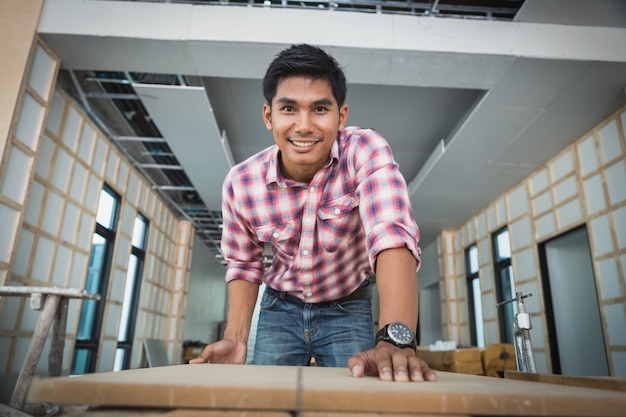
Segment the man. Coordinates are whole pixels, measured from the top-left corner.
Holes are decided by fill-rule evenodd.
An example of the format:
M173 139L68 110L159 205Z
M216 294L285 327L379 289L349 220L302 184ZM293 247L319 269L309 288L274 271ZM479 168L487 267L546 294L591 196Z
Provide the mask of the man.
M254 364L308 365L313 357L319 366L349 366L353 376L376 375L387 381L435 381L436 375L415 353L415 329L418 322L416 271L420 261L419 232L411 211L405 182L384 138L372 130L353 127L345 128L348 115L345 75L335 59L319 48L301 43L279 53L269 67L263 81L263 119L267 129L273 132L275 144L231 169L224 182L222 248L227 263L228 303L227 325L222 340L207 346L199 357L189 362L245 363L249 331L260 284L265 283L266 289L262 298L253 360ZM380 330L375 344L367 276L376 273L380 302ZM272 265L265 270L262 255L266 245L271 245L274 256Z

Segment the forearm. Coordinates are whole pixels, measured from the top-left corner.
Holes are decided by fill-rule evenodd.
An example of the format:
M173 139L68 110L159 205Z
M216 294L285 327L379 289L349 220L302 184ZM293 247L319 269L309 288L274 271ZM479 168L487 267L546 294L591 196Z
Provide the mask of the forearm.
M398 321L405 323L416 331L418 312L418 284L416 271L417 267L417 262L411 251L405 248L386 249L378 254L376 262L376 281L379 298L379 328L391 322Z
M239 279L228 282L228 307L227 320L224 337L232 340L247 342L249 334L252 317L258 294L259 285Z

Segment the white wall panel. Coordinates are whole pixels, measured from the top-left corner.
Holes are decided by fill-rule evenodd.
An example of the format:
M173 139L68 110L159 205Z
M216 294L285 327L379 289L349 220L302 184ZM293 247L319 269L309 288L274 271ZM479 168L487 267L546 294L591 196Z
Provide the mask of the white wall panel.
M606 169L606 176L610 204L616 204L620 203L626 199L626 169L625 160L623 159Z
M613 258L609 258L604 260L598 261L598 278L600 285L599 292L599 296L601 300L616 298L622 296L621 282L617 267L617 260Z
M15 136L32 150L34 151L37 147L39 139L40 130L44 113L44 109L42 105L37 102L30 94L25 94L19 116L15 132Z
M50 103L48 114L46 122L46 128L50 130L53 135L58 136L60 126L63 115L64 107L66 101L64 97L58 93L55 92Z
M0 193L6 197L21 205L24 201L28 185L33 158L25 153L16 146L10 146L8 153L8 158L2 183L0 187Z
M573 152L570 151L565 153L561 156L554 160L550 166L553 181L557 181L567 175L573 172L574 168L573 156Z
M602 160L605 163L610 161L619 156L622 152L619 135L618 133L616 120L612 120L603 127L599 129L598 133Z
M77 111L73 106L69 106L65 117L65 121L63 127L63 131L61 137L62 142L71 150L74 151L76 150L77 141L79 136L79 129L81 125L81 118Z
M540 217L535 220L537 237L538 240L542 240L544 237L553 233L556 231L556 221L554 212L550 212Z
M541 169L537 174L532 177L530 181L531 187L531 195L535 195L547 189L550 185L550 181L547 169Z
M579 222L583 219L583 215L581 203L579 199L574 200L565 204L557 209L557 214L558 224L559 228L564 228L568 226Z
M514 219L524 214L528 213L529 209L528 201L527 188L525 184L519 187L518 187L511 192L508 197L508 203L509 209L510 219Z
M577 146L582 175L585 176L594 171L599 167L598 155L597 154L596 147L593 134L586 139L578 144Z
M26 229L22 228L20 234L16 253L13 264L12 273L21 276L25 276L29 265L30 257L32 250L34 238L34 234L30 231Z
M539 214L544 212L552 208L552 194L549 190L539 195L533 199L533 205L534 215Z
M19 212L9 206L0 203L0 230L2 230L4 235L0 240L0 261L8 262L14 244L19 218Z
M626 345L626 314L622 303L618 303L614 304L605 305L605 316L607 324L608 335L611 345Z
M605 209L606 207L606 200L604 190L603 182L601 174L597 174L584 181L583 185L585 194L585 200L587 207L588 214L592 215Z
M37 226L38 222L39 215L42 208L43 198L45 190L44 186L37 181L33 181L31 186L30 193L26 209L24 216L24 221L32 225Z
M56 62L41 45L37 45L31 66L28 83L39 96L45 99L49 96L50 90L53 84L52 76L54 75L55 71Z

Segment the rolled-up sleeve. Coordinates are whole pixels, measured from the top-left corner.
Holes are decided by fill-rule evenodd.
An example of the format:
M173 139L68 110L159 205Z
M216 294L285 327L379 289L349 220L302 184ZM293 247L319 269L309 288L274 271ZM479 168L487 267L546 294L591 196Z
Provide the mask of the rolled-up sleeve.
M356 169L357 193L359 200L359 210L366 237L366 245L371 268L375 270L376 257L384 250L394 248L405 247L412 252L419 265L421 261L421 251L419 247L420 233L411 208L407 186L387 142L380 135L372 130L360 140L361 146L354 156Z
M242 279L252 283L261 284L263 277L263 243L259 241L254 233L247 225L240 213L238 202L242 200L236 198L233 186L231 173L229 173L224 181L222 193L222 203L223 225L221 241L221 249L228 267L225 276L226 283L236 279Z

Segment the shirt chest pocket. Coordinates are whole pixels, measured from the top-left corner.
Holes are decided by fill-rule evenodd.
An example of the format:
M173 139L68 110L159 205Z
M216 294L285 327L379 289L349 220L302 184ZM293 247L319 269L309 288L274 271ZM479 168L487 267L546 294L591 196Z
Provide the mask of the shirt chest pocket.
M352 195L348 195L338 199L327 202L318 210L319 225L319 236L326 251L333 252L348 244L354 244L354 238L362 231L358 208L358 199Z
M255 232L258 238L262 242L268 243L285 253L290 253L292 247L297 246L294 238L298 233L295 222L292 220L282 224L278 224L264 225L255 227Z

